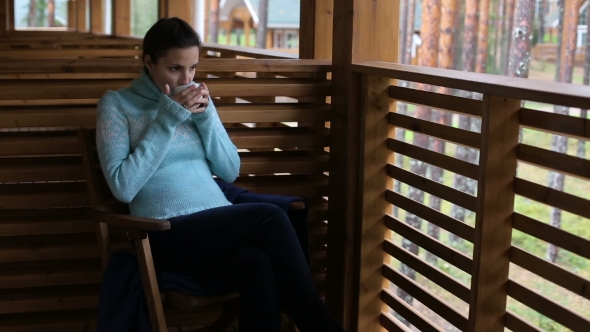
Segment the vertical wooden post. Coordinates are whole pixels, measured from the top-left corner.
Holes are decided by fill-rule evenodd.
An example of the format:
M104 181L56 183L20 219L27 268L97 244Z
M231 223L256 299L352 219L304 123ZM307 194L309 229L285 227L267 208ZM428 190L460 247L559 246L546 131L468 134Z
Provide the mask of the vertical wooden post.
M8 0L0 0L0 36L5 36L7 35L9 22L8 21L9 16L8 15Z
M15 29L15 1L17 0L6 0L8 1L7 14L7 30L8 32L16 30Z
M299 45L299 58L304 59L331 59L332 55L332 37L334 0L302 0L300 4L300 16Z
M522 101L488 95L484 95L482 117L480 154L475 232L469 320L470 332L497 332L504 331L503 319L506 309L507 291L506 287L508 279L513 215L515 194L514 189L514 180L516 176L518 135L519 135L519 111Z
M77 23L76 28L78 32L88 32L87 23L86 11L88 10L87 1L89 0L76 0L76 17L77 17L76 21Z
M363 197L360 187L362 177L360 165L362 137L360 127L364 114L361 110L361 76L352 72L352 62L374 60L396 62L398 54L399 18L399 0L338 0L338 4L334 6L333 31L339 32L333 34L332 116L330 120L331 134L330 144L329 209L327 268L327 289L326 300L330 310L336 319L342 322L347 331L356 331L361 323L371 322L371 315L379 316L380 312L371 312L376 308L362 307L363 318L359 322L359 292L361 273L360 257L366 261L370 255L382 260L383 256L376 251L368 250L372 246L380 246L382 242L374 243L374 239L370 237L361 243ZM369 285L363 284L374 289L363 291L363 297L371 296L377 289L381 291L382 283ZM362 280L368 280L370 273L381 275L380 270L362 271ZM375 221L366 219L367 226Z
M192 25L194 25L194 0L175 0L173 1L167 1L167 17L177 17L183 20Z
M90 0L90 33L104 33L103 12L104 0Z
M361 131L361 159L360 172L362 179L359 192L362 193L362 222L360 230L360 260L362 264L360 268L359 287L358 331L376 331L380 329L379 317L385 306L381 300L380 294L384 283L384 279L381 273L384 261L387 256L383 250L382 244L388 232L385 226L384 219L389 205L386 201L385 195L392 182L387 175L386 167L393 154L387 147L387 142L392 133L388 121L391 102L389 96L390 79L370 76L364 76L362 80L362 88L361 103L363 112Z
M112 7L112 34L116 36L127 36L131 35L131 0L113 0Z
M76 30L77 24L76 2L76 0L69 0L67 4L68 14L68 30Z
M165 18L169 17L168 12L168 0L158 0L158 19Z

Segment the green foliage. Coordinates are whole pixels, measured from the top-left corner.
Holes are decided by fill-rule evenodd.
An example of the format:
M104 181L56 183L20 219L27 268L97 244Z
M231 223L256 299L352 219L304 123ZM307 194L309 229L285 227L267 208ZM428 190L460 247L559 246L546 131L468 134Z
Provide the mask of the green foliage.
M152 25L157 22L158 16L158 0L132 0L131 5L132 6L131 11L132 15L131 22L131 34L135 36L143 37Z

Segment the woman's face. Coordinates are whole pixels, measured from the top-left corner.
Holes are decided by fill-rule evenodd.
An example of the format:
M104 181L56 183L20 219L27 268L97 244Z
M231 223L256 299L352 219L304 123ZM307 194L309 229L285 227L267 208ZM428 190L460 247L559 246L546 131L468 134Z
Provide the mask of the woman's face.
M165 57L161 57L156 65L153 63L149 55L145 55L144 63L148 70L152 79L158 88L165 93L172 91L175 87L187 84L193 80L199 59L199 48L196 46L187 48L174 48L170 49ZM169 91L166 90L166 85L169 85Z

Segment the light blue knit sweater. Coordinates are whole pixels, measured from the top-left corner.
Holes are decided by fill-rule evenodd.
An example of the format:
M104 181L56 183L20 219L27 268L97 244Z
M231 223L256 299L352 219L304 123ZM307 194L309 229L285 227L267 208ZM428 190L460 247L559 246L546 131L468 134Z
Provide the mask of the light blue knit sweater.
M227 182L233 182L239 173L240 161L236 148L231 141L220 120L212 101L203 113L193 114L164 94L157 87L144 69L141 76L133 81L131 87L115 91L108 91L100 100L98 105L96 138L99 157L104 175L112 192L118 200L128 203L131 215L165 219L222 206L231 205L213 179L212 173Z

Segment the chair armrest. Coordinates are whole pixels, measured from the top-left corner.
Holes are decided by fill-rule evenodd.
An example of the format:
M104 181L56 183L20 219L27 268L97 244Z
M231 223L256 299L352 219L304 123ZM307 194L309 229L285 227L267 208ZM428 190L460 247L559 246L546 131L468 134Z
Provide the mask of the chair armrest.
M105 223L109 225L118 226L132 230L143 231L164 231L170 229L170 223L168 220L148 218L128 215L97 211L93 211L92 216L95 221Z

